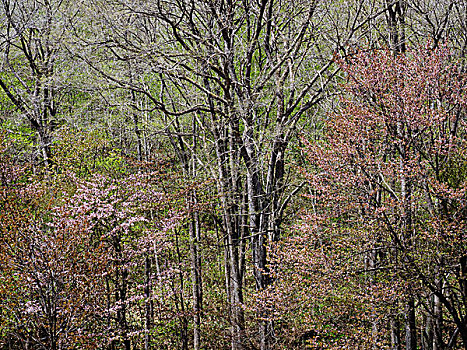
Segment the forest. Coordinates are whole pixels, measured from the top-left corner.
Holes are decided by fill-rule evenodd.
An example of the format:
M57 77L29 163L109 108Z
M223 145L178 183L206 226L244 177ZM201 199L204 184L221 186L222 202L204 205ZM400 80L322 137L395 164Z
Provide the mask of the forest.
M0 0L0 350L258 349L467 350L467 0Z

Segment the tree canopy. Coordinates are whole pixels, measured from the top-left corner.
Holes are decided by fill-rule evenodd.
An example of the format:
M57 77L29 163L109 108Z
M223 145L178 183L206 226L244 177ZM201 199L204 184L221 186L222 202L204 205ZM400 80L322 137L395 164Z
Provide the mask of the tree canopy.
M0 349L303 349L351 349L432 350L467 349L466 130L467 93L466 89L467 1L461 0L250 1L212 0L134 1L0 0Z

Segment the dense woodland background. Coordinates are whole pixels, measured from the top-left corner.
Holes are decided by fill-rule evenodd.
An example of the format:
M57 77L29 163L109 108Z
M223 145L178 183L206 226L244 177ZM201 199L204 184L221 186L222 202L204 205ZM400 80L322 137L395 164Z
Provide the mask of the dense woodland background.
M0 349L11 349L316 349L467 350L467 0L169 0L0 0Z

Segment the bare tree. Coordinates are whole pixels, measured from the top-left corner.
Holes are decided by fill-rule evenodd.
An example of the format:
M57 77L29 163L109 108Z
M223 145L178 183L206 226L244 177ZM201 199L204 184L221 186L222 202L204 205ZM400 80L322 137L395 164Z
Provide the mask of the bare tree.
M285 210L290 200L300 187L287 164L287 153L299 121L309 117L309 113L327 94L338 69L334 65L335 53L347 51L348 45L359 41L371 22L385 12L387 6L364 0L349 4L316 0L281 2L270 0L259 1L153 1L117 1L110 3L94 2L92 7L95 31L92 36L81 36L84 49L93 49L94 56L81 51L80 56L114 86L128 89L147 98L164 123L163 133L167 135L184 168L190 165L192 175L203 172L215 178L222 214L222 227L224 238L226 289L229 300L233 350L248 347L250 340L263 350L269 348L274 337L273 328L264 310L258 310L259 326L256 339L247 340L244 328L243 298L247 248L250 243L256 289L261 290L269 284L266 247L268 243L279 240ZM133 78L129 79L123 72L126 64L132 65ZM196 249L192 249L193 261L198 261ZM199 344L199 335L195 327L195 344ZM192 233L192 242L196 242L196 235ZM198 280L194 273L193 282Z
M63 49L66 21L70 18L71 3L67 1L42 1L30 0L26 1L8 0L2 0L0 10L0 44L1 64L0 87L22 116L28 120L31 126L37 133L40 152L44 162L48 165L50 154L51 133L57 124L59 105L66 83L65 76L60 74L64 72L64 67L68 69Z

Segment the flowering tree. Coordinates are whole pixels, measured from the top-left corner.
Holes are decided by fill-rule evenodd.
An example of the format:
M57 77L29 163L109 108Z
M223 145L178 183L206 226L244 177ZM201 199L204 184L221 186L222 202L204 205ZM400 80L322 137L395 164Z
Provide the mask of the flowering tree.
M170 322L187 316L179 311L183 286L178 282L182 273L178 261L171 256L175 249L173 236L169 233L184 220L178 201L179 192L168 186L162 174L143 170L136 174L119 173L117 178L91 172L84 180L73 173L49 175L44 178L34 178L7 156L3 146L0 155L2 162L0 196L0 267L1 344L26 348L59 349L67 348L92 349L108 346L113 349L123 346L127 350L134 344L150 346L150 334L157 334L158 321Z
M121 342L127 350L131 348L131 339L149 331L150 321L142 323L137 320L148 317L145 306L164 305L164 309L159 309L159 314L163 313L176 314L169 309L171 294L180 292L177 288L169 291L158 282L172 278L176 267L166 260L165 269L161 269L157 260L155 274L150 267L150 261L159 259L158 255L164 255L164 250L172 248L172 239L166 234L178 225L182 218L181 212L171 208L172 201L169 196L161 192L158 183L162 178L154 173L141 173L115 179L101 175L95 175L89 180L77 180L78 186L70 201L59 209L64 219L72 223L85 221L88 225L85 229L95 246L102 247L105 253L97 262L102 273L96 277L105 287L105 299L100 306L98 314L102 316L106 325L101 336L113 346ZM162 287L165 292L149 290L155 286Z
M1 319L2 343L16 346L53 349L68 348L95 348L97 339L93 337L93 328L96 324L94 308L99 304L99 295L102 291L93 275L99 274L99 266L95 263L102 253L100 248L90 249L90 240L85 231L85 222L67 223L54 214L53 198L59 195L54 186L48 187L43 183L30 179L26 166L20 166L7 156L4 147L1 151L2 175L0 205L0 263L1 295L0 302L2 310Z
M406 329L405 346L407 350L417 349L417 341L428 349L452 348L459 336L467 349L466 221L467 153L465 112L467 105L466 78L446 48L433 51L421 49L397 56L387 51L363 52L341 65L348 78L338 111L326 120L323 138L306 146L309 165L306 175L311 188L310 199L313 206L298 229L304 234L287 242L276 258L277 290L284 289L282 304L302 310L309 337L316 344L321 341L331 348L342 348L346 346L401 349L402 329ZM302 291L294 301L289 298L291 282ZM425 327L416 327L421 320Z

